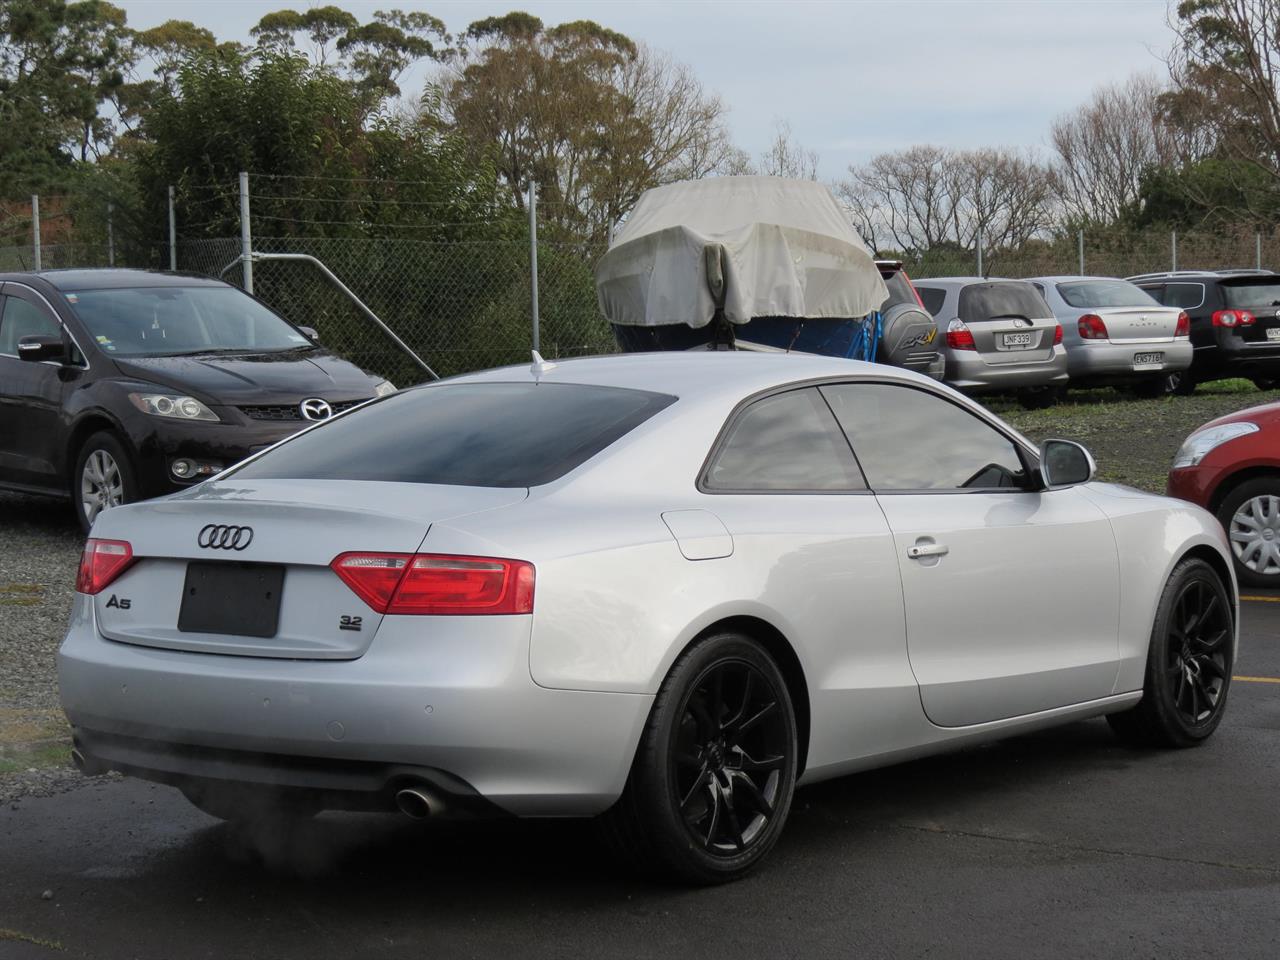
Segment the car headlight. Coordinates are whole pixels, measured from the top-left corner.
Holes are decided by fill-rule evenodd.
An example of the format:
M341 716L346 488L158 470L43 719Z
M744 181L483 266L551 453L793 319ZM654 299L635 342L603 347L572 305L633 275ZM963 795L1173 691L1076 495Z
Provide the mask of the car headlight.
M391 394L397 392L397 387L391 382L387 380L383 380L375 386L375 396L380 398Z
M1186 439L1176 455L1173 464L1174 468L1196 466L1214 449L1226 442L1259 431L1258 425L1248 421L1241 421L1210 428L1193 433Z
M182 420L219 421L219 417L204 404L193 397L180 395L129 393L129 400L137 408L144 413L167 418Z

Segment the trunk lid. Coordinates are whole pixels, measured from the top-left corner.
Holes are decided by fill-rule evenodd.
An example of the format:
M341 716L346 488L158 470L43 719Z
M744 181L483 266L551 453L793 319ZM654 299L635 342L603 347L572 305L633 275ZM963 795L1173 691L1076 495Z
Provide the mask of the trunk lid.
M984 361L990 364L1010 364L1049 361L1053 354L1056 319L1009 317L997 317L978 321L966 321L973 336L977 351L981 354Z
M432 523L518 503L527 497L527 488L481 488L404 483L307 480L236 480L234 476L166 499L117 508L103 513L93 531L94 537L129 541L137 562L93 600L98 627L104 636L115 641L174 650L289 659L355 659L365 652L381 620L327 565L341 553L355 551L413 553L419 549Z
M1102 319L1106 327L1109 341L1114 343L1137 342L1172 342L1175 335L1178 317L1181 311L1176 308L1153 307L1125 307L1099 308L1082 312L1093 313Z

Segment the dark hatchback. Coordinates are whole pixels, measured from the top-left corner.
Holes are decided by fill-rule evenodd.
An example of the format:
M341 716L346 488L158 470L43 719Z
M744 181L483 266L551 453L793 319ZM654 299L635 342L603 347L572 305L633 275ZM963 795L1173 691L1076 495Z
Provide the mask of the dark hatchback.
M0 275L0 487L70 498L86 531L101 510L119 503L158 496L191 485L311 424L396 388L318 346L312 338L239 289L207 277L128 270L71 270Z
M1140 275L1127 278L1164 305L1183 309L1190 318L1190 336L1195 355L1188 371L1168 377L1174 393L1190 394L1197 383L1236 377L1251 379L1260 389L1269 390L1280 386L1280 275L1265 270L1183 271Z

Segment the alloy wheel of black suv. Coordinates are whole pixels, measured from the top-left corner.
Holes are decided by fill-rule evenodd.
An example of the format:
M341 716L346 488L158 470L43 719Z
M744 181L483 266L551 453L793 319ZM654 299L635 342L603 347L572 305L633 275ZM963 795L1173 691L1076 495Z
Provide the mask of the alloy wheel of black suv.
M320 347L311 335L275 314L264 303L221 281L194 275L111 269L0 274L0 488L68 499L86 532L102 509L183 489L300 430L396 388Z

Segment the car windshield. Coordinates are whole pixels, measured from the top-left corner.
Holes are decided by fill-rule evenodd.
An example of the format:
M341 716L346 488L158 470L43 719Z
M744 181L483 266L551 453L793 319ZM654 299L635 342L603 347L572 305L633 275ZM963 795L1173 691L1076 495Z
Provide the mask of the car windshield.
M1018 281L999 281L969 284L960 291L958 308L959 318L965 322L981 321L999 317L1020 317L1026 319L1043 319L1053 316L1040 293L1029 283Z
M1226 307L1234 309L1271 306L1280 308L1280 279L1261 282L1223 282L1222 287Z
M489 487L527 487L548 483L566 474L675 401L675 396L637 390L587 385L501 382L448 384L402 392L324 424L268 452L234 473L235 479L324 479L401 482Z
M311 346L306 337L253 298L230 286L160 286L152 287L98 289L67 292L66 297L100 349L115 357L152 357L215 353L261 353L285 351Z
M1057 289L1063 300L1070 306L1076 308L1099 308L1146 307L1159 306L1158 302L1147 293L1131 283L1120 280L1089 280L1056 284Z

